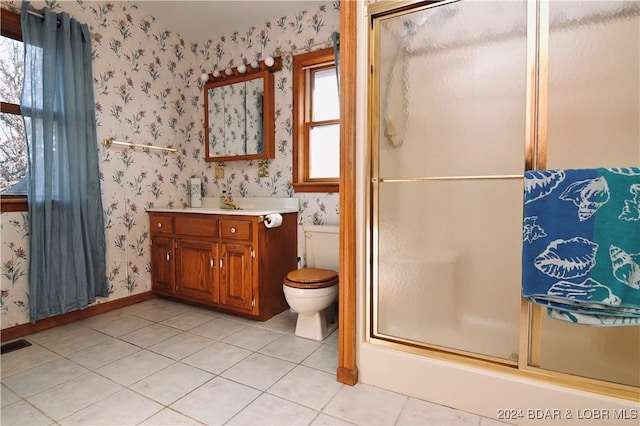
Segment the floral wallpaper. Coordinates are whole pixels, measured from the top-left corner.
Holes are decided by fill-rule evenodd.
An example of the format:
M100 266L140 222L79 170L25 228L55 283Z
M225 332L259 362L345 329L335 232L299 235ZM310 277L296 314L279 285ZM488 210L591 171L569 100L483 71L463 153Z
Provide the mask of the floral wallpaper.
M27 256L28 240L28 215L24 213L3 213L0 217L0 237L1 245L0 249L1 267L0 280L1 284L0 303L0 312L1 324L3 329L13 325L29 322L28 289L27 273L29 265Z
M296 196L300 198L299 224L337 224L339 220L338 194L295 194L290 184L292 177L291 54L287 52L326 41L339 26L338 3L330 3L316 10L302 10L290 16L266 18L264 23L224 35L207 34L200 40L186 40L139 9L135 2L59 1L32 1L36 8L49 7L58 12L65 11L88 25L92 34L94 81L99 142L107 138L141 144L148 144L178 148L175 154L146 149L99 145L99 149L107 244L107 262L110 296L95 303L118 299L150 290L150 248L147 207L188 206L188 178L202 177L204 195L217 196L224 190L230 191L234 197L259 196L287 197ZM236 66L242 59L283 54L283 70L276 73L276 158L268 161L225 162L225 179L214 179L213 164L204 162L204 110L203 87L198 77L203 71L211 72L214 64ZM0 317L2 329L28 322L28 216L26 212L0 214L1 298ZM3 1L1 7L19 11L21 1ZM323 43L313 49L330 46Z
M295 193L291 184L293 174L292 167L292 75L293 55L332 46L330 39L333 32L339 30L339 1L329 2L315 10L302 10L290 16L276 17L259 25L215 37L197 48L200 72L211 72L216 68L222 70L238 66L243 60L245 64L271 56L282 56L284 68L274 74L275 86L275 125L276 159L263 161L237 161L225 163L225 179L215 180L213 168L216 164L212 162L204 174L206 196L215 196L225 190L234 196L299 197L301 208L299 219L300 224L328 224L335 225L339 223L339 194L313 193ZM257 172L261 168L266 171L269 176ZM304 8L304 2L298 2L300 8Z

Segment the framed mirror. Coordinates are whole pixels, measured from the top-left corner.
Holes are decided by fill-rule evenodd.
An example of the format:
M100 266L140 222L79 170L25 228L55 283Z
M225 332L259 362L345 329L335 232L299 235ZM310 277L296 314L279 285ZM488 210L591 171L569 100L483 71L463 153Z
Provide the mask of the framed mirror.
M266 70L262 70L251 74L230 76L221 80L208 83L204 86L205 126L205 160L209 162L274 158L275 154L274 129L274 82L272 73Z

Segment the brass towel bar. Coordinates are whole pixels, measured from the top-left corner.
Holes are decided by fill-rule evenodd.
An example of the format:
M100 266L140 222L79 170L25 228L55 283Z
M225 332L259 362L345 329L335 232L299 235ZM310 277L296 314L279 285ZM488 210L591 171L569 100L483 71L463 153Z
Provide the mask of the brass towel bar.
M154 149L161 150L174 153L177 152L177 149L173 148L160 147L151 145L147 145L137 144L126 142L116 141L112 138L103 140L103 145L107 148L114 144L116 145L120 145L132 147L137 147L149 149Z

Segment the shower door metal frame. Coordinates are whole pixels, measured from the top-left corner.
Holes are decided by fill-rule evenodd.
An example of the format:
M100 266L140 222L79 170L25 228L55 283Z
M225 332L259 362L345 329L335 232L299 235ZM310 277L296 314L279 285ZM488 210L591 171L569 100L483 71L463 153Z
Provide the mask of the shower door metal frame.
M425 176L402 179L379 178L378 159L379 122L380 112L379 73L373 72L379 55L380 37L380 18L387 18L457 2L462 0L433 1L405 0L392 2L375 3L368 6L367 11L369 22L368 46L369 94L368 144L369 164L366 174L369 183L366 190L367 214L366 254L368 259L365 274L367 284L366 299L366 327L365 340L370 343L429 357L547 381L573 388L636 401L640 398L640 389L636 387L549 370L540 367L540 358L543 308L521 298L519 342L519 357L517 362L424 343L377 333L378 313L378 247L379 241L378 224L379 187L381 183L402 182L418 182L446 180L523 179L523 175L477 176ZM525 153L524 164L525 170L545 169L547 161L549 23L549 0L527 0L527 57Z
M377 225L378 221L379 189L380 183L402 183L440 181L499 180L522 180L524 175L438 176L420 176L404 178L389 178L379 177L378 163L379 155L377 141L379 137L379 127L373 124L370 129L370 151L371 155L369 173L370 189L370 240L366 243L369 251L368 280L371 284L371 291L367 293L368 327L368 334L367 338L379 344L390 345L401 343L405 349L414 352L420 352L426 349L438 353L442 357L456 359L462 357L468 362L485 366L507 367L509 371L518 365L517 361L421 342L395 336L384 335L375 329L378 319L378 273L377 266L379 239ZM385 3L382 7L370 6L368 11L371 18L370 36L373 41L370 45L369 54L371 76L369 89L373 96L374 101L370 103L371 123L377 123L379 115L380 95L375 88L379 86L379 75L373 72L378 55L377 49L380 44L380 17L391 18L404 14L408 11L415 12L458 2L462 0L450 0L448 1L410 1L394 2L392 6Z

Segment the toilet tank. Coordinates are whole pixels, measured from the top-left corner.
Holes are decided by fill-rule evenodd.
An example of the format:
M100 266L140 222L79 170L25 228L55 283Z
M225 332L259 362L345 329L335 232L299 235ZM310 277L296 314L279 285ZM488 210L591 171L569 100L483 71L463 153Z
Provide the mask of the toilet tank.
M305 241L305 263L306 267L329 269L339 271L339 226L319 225L308 225L304 227Z

